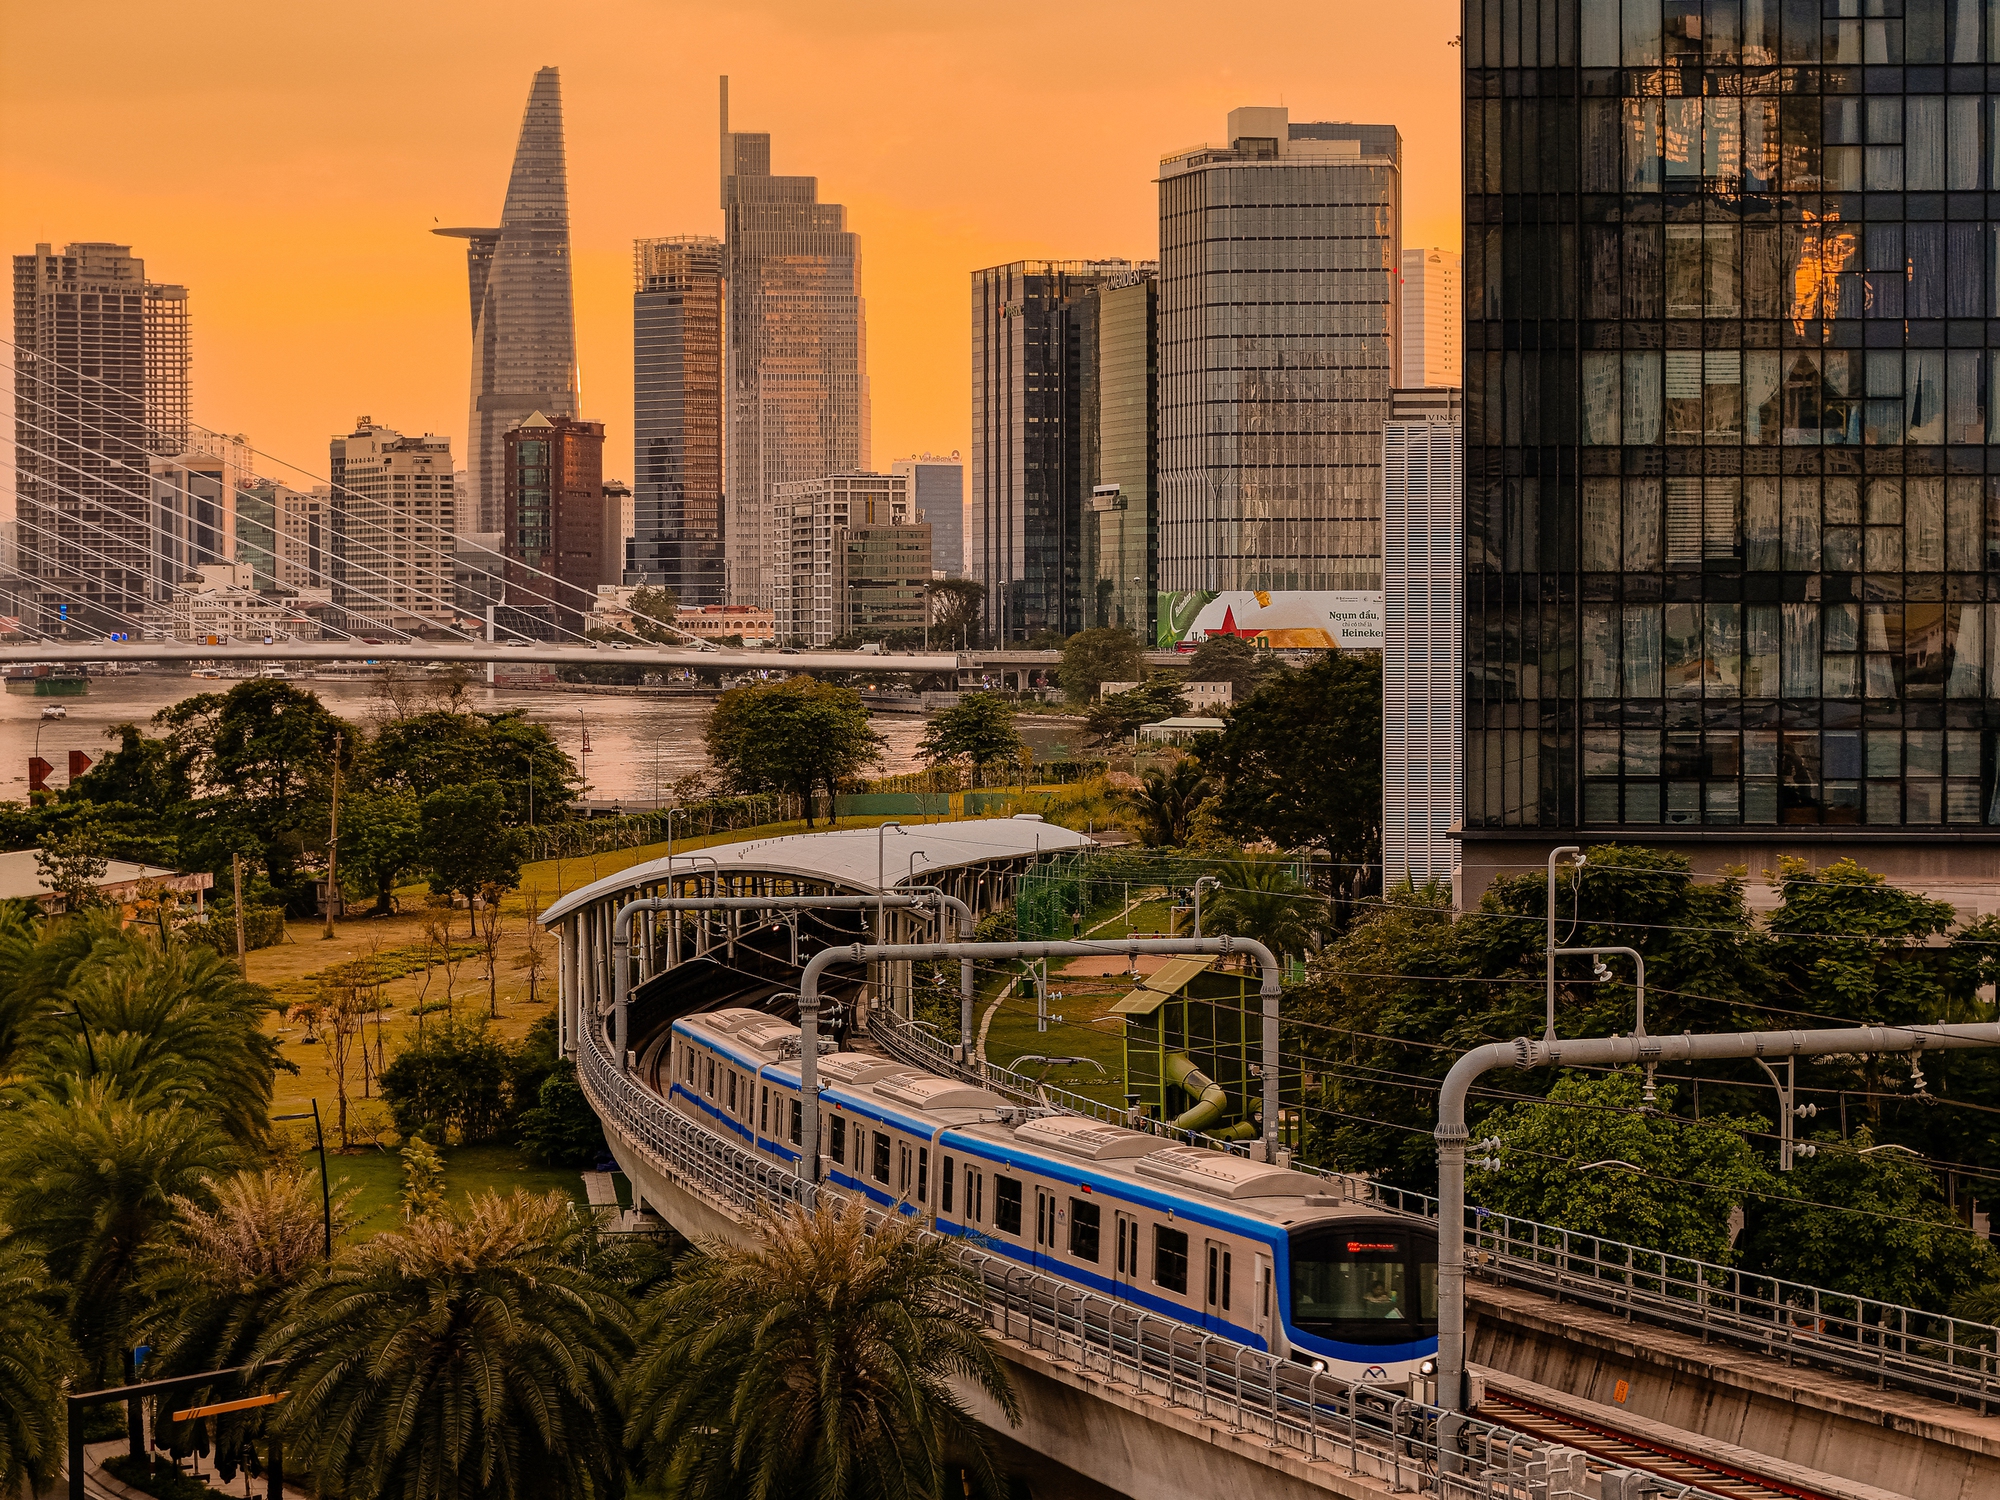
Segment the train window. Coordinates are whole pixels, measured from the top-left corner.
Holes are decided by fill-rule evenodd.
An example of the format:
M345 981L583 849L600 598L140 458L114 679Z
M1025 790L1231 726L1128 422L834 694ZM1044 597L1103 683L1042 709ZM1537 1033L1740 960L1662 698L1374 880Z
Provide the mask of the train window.
M768 1134L769 1124L769 1111L770 1091L768 1087L764 1087L761 1091L761 1096L759 1110L759 1134Z
M738 1074L732 1070L728 1073L727 1082L728 1108L732 1114L736 1111L738 1095Z
M1270 1313L1270 1301L1271 1295L1272 1273L1267 1266L1262 1272L1262 1316L1268 1317Z
M794 1097L790 1102L790 1123L789 1134L791 1143L795 1146L800 1146L802 1139L802 1100Z
M940 1178L940 1212L948 1214L953 1211L954 1165L953 1158L947 1155L942 1160Z
M1225 1249L1222 1254L1221 1279L1221 1306L1224 1311L1230 1310L1231 1302L1231 1253Z
M1186 1233L1160 1225L1155 1227L1155 1261L1153 1278L1156 1284L1167 1290L1185 1295L1187 1287L1189 1237Z
M1127 1239L1127 1221L1121 1217L1117 1222L1116 1267L1119 1274L1127 1274L1128 1264Z
M889 1182L890 1172L890 1138L882 1132L874 1132L873 1140L872 1174L875 1180L885 1185Z
M995 1174L995 1206L993 1223L996 1229L1014 1236L1021 1235L1023 1203L1021 1180Z
M928 1149L920 1147L917 1153L917 1189L916 1196L919 1203L926 1201L928 1194Z
M1038 1189L1037 1194L1037 1212L1035 1236L1035 1245L1040 1246L1048 1243L1052 1240L1051 1227L1048 1223L1050 1215L1050 1203L1047 1195Z
M684 1048L685 1064L685 1081L691 1085L695 1082L697 1062L696 1054L691 1045Z
M714 1097L716 1090L716 1063L712 1057L707 1060L706 1071L706 1083L704 1091L709 1097Z
M984 1219L983 1186L983 1174L968 1168L969 1195L975 1220Z
M1213 1307L1218 1301L1219 1250L1212 1245L1207 1248L1206 1263L1206 1302Z
M845 1165L846 1145L846 1119L836 1113L831 1119L829 1133L829 1153L835 1161Z
M1075 1258L1094 1263L1099 1260L1100 1207L1095 1203L1071 1198L1069 1202L1070 1229L1069 1236L1069 1253Z
M1292 1321L1303 1331L1350 1343L1381 1344L1414 1342L1434 1335L1437 1319L1435 1236L1400 1224L1348 1221L1300 1232L1291 1242Z

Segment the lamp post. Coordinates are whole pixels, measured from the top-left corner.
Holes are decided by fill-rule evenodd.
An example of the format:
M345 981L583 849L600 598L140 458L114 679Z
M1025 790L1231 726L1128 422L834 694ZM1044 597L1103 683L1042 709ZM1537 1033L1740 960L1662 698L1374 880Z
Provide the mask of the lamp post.
M884 868L885 848L885 837L888 830L894 827L901 835L902 829L901 821L891 820L878 826L878 860L877 903L875 941L878 946L885 942L884 932L885 928L884 917L885 872ZM887 987L878 982L878 987Z

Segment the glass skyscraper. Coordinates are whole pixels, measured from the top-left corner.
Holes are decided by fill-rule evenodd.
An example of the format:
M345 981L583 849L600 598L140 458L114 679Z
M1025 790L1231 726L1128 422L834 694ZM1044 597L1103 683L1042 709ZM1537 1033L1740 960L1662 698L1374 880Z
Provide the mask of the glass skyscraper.
M1554 841L1584 830L1666 840L1699 832L1728 845L1849 839L1878 849L1877 868L1921 868L1922 846L1956 843L1995 823L1993 730L2000 727L2000 674L1985 666L2000 641L2000 465L1993 383L2000 361L1995 279L2000 127L1986 63L2000 64L2000 8L1972 0L1469 0L1465 26L1467 839Z
M723 546L723 247L720 240L700 235L635 241L634 344L634 534L630 556L622 561L625 583L672 588L684 606L724 605L726 586Z
M1370 590L1380 588L1380 439L1396 370L1400 298L1400 138L1394 127L1291 121L1284 108L1244 108L1229 113L1226 145L1196 147L1163 159L1159 178L1159 588L1176 593L1231 590Z

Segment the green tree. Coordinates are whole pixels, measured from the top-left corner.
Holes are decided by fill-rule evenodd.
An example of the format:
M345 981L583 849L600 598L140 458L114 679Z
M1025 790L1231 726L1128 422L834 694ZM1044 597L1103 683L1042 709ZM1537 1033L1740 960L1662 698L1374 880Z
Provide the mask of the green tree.
M581 793L581 779L574 761L556 742L548 729L517 710L493 715L436 711L391 720L382 726L371 744L366 771L377 783L406 790L420 802L437 791L489 781L498 785L506 801L507 822L517 827L528 824L531 791L535 823L559 819Z
M269 1330L261 1351L274 1362L269 1386L292 1391L279 1419L287 1445L329 1494L422 1500L517 1500L529 1496L587 1500L622 1495L625 1474L615 1376L628 1351L627 1309L616 1285L586 1266L585 1235L563 1194L534 1197L518 1192L508 1199L491 1193L456 1210L413 1216L402 1227L340 1252L332 1265L303 1284L287 1319Z
M531 1158L550 1166L588 1166L607 1149L603 1130L578 1081L574 1064L565 1058L539 1086L534 1107L524 1110L519 1119L522 1148Z
M931 580L927 590L931 611L930 639L934 648L956 647L963 650L975 649L981 641L981 628L986 590L984 585L966 577Z
M686 635L663 627L676 623L679 604L677 592L665 587L642 586L635 589L627 605L633 622L630 634L650 642L678 645L686 644Z
M74 913L101 903L100 887L108 868L102 833L94 823L85 823L46 837L35 861L38 875L49 890L61 900L64 910Z
M1221 884L1211 889L1204 902L1203 929L1206 935L1230 934L1260 941L1279 955L1302 954L1318 946L1326 918L1324 902L1298 877L1294 863L1282 857L1252 856L1218 865L1213 871Z
M440 1142L476 1143L494 1138L507 1128L511 1105L510 1075L513 1061L506 1046L487 1031L484 1025L448 1021L415 1034L407 1047L382 1068L378 1086L399 1134L408 1137L423 1133Z
M1770 1178L1747 1137L1769 1125L1763 1120L1711 1116L1698 1122L1671 1118L1678 1090L1660 1084L1656 1114L1645 1109L1640 1074L1627 1070L1600 1077L1564 1073L1544 1101L1516 1104L1492 1111L1475 1128L1475 1135L1500 1137L1500 1170L1471 1174L1468 1198L1482 1208L1720 1265L1733 1260L1728 1228L1731 1211L1767 1189Z
M812 794L823 788L831 799L841 783L878 761L883 738L873 731L858 692L797 675L781 683L744 686L727 691L718 699L705 724L705 741L711 759L731 790L741 793L784 792L803 799L808 827L813 825Z
M362 791L343 799L338 868L344 887L372 898L376 915L389 915L394 909L394 887L423 859L422 805L409 790L392 786L379 791Z
M1189 706L1183 688L1171 678L1160 676L1144 682L1137 688L1106 695L1090 706L1085 717L1086 726L1095 735L1098 746L1122 745L1143 725L1186 714Z
M1138 640L1129 630L1113 627L1101 627L1078 632L1063 643L1059 679L1066 695L1076 704L1086 704L1097 695L1101 684L1107 681L1138 681L1144 678L1145 670Z
M975 775L994 761L1012 764L1026 745L1014 722L1015 711L1011 702L1001 694L980 692L965 694L959 703L931 717L917 752L931 766L958 760L969 761Z
M128 1292L144 1246L172 1218L176 1196L208 1201L207 1182L233 1164L226 1138L200 1112L181 1102L146 1108L123 1096L113 1082L98 1078L73 1088L68 1099L38 1099L13 1112L0 1139L0 1209L21 1235L42 1250L52 1274L63 1290L68 1321L80 1344L95 1349L115 1348L129 1311Z
M1933 1172L1914 1152L1895 1146L1879 1146L1865 1126L1846 1144L1830 1132L1815 1136L1816 1155L1796 1159L1793 1171L1778 1178L1780 1194L1751 1204L1744 1242L1745 1265L1763 1274L1900 1305L1942 1311L1969 1292L2000 1277L2000 1256L1967 1229L1945 1204Z
M764 1244L744 1251L718 1242L682 1262L670 1283L646 1303L640 1346L626 1376L627 1440L665 1475L669 1491L690 1500L767 1500L794 1495L912 1499L943 1494L947 1452L970 1457L970 1476L990 1495L1000 1489L986 1439L953 1387L954 1380L975 1385L1015 1421L1019 1405L990 1336L965 1310L980 1294L946 1243L925 1236L917 1220L894 1218L869 1235L861 1208L839 1204L814 1213L799 1208L773 1223Z
M420 807L420 850L431 872L430 888L436 895L457 894L467 898L469 924L476 939L477 926L473 900L488 885L511 891L521 883L522 836L508 825L504 797L497 783L486 781L468 785L443 787L425 797Z
M0 1227L0 1495L38 1494L52 1489L64 1469L65 1421L63 1400L70 1375L80 1362L65 1326L53 1309L59 1300L40 1259L27 1244Z
M1183 755L1164 768L1152 767L1143 774L1139 787L1122 793L1121 803L1135 824L1138 835L1146 845L1178 847L1186 845L1196 813L1210 790L1197 761Z
M1192 681L1229 681L1233 686L1232 703L1246 702L1268 678L1286 670L1283 661L1268 651L1261 651L1236 635L1210 634L1196 649L1187 661L1185 675Z
M1315 850L1331 865L1330 894L1351 899L1378 888L1381 819L1382 702L1380 657L1328 653L1309 667L1271 680L1232 712L1222 735L1197 747L1206 772L1218 787L1217 824L1244 841L1267 840L1286 850Z

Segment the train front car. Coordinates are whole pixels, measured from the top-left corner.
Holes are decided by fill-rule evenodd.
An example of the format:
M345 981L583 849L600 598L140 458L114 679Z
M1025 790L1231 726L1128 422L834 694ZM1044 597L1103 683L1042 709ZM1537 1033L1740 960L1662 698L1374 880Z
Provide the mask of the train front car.
M1292 1357L1354 1381L1401 1383L1435 1358L1438 1346L1437 1237L1421 1220L1350 1211L1290 1229L1286 1251L1288 1264L1281 1279L1283 1315Z

